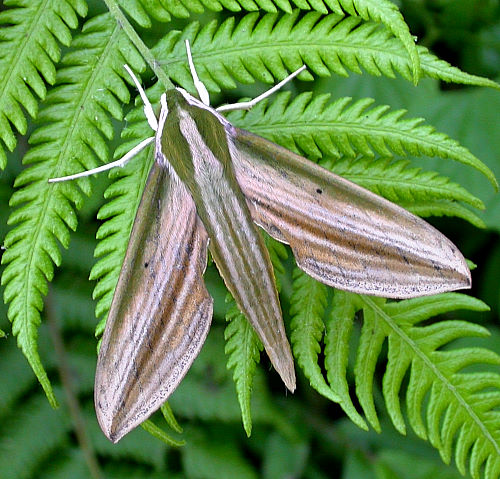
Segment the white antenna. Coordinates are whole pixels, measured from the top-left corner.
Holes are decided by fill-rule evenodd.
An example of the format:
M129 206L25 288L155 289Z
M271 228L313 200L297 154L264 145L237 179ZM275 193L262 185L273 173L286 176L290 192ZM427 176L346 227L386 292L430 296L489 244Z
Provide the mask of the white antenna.
M223 105L215 109L219 112L223 111L227 111L249 109L259 102L270 96L289 82L307 68L306 65L304 65L298 69L294 72L265 92L250 101L231 104Z
M123 167L129 161L139 152L147 146L154 141L155 137L149 137L141 142L133 148L121 158L115 161L90 170L85 171L75 174L67 176L56 178L52 178L47 181L50 183L61 182L75 179L88 176L108 170L117 167Z
M192 58L189 41L187 38L185 42L188 59L189 66L195 87L201 100L205 105L210 106L210 102L209 95L208 91L203 83L199 79Z
M49 179L48 182L52 183L66 181L88 176L108 170L117 167L123 167L138 153L155 140L156 137L162 132L166 119L168 113L168 109L165 94L162 94L160 101L161 107L159 121L155 116L153 108L147 96L138 79L128 65L125 64L124 67L134 82L144 104L143 110L149 125L157 134L142 141L127 153L120 159L93 169L75 174L62 177ZM297 70L268 90L252 100L233 104L224 105L216 109L218 112L245 109L249 109L259 102L268 97L281 88L306 69L305 64ZM197 74L193 61L190 48L189 40L186 39L185 43L190 71L199 96L201 100L205 105L210 106L209 102L209 93L205 86L200 80ZM157 148L161 148L156 138L157 144Z

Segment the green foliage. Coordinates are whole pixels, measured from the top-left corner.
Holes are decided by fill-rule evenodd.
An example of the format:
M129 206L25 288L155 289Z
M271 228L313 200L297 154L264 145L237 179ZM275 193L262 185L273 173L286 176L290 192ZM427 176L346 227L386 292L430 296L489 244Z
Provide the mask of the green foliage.
M411 64L399 40L393 37L388 29L376 22L364 22L358 17L345 17L333 14L325 16L314 12L301 16L299 10L287 15L250 13L239 20L231 16L221 24L214 20L203 27L197 22L190 23L182 32L172 31L153 48L156 58L166 64L168 75L178 83L192 85L185 59L184 39L189 38L192 43L193 56L201 79L209 90L217 91L221 88L234 88L235 82L250 83L255 79L269 83L273 82L273 77L280 78L306 63L309 72L326 78L334 74L348 76L348 71L361 74L364 68L370 75L394 77L394 70L407 79L411 80ZM422 61L422 75L446 81L499 88L498 84L493 81L467 74L451 66L422 47L418 50ZM304 71L301 78L310 79L311 75Z
M489 333L484 328L465 321L451 320L421 325L433 315L447 313L460 308L479 311L488 310L484 303L464 295L453 293L388 303L381 299L375 299L336 291L333 308L325 324L320 319L310 328L301 321L292 322L295 353L312 386L325 396L334 397L353 421L363 428L364 422L351 400L346 375L351 347L356 349L354 372L357 398L366 419L376 431L381 431L375 407L373 390L375 370L383 345L387 342L387 363L382 381L382 391L389 416L397 430L405 435L406 429L400 403L404 378L409 375L406 390L406 411L410 425L418 436L429 441L439 450L444 461L448 464L454 451L457 468L464 475L468 459L471 477L478 477L483 466L487 477L498 477L500 465L497 437L500 424L500 416L495 409L500 399L498 388L500 377L498 373L472 373L463 370L479 363L500 365L500 356L484 348L446 348L450 342L462 337L485 336ZM315 308L324 309L324 294L314 295L315 281L298 271L295 282L296 307L301 312ZM324 341L325 367L330 391L316 364L325 325ZM357 311L363 311L363 323L357 342L357 348L352 344L353 322ZM304 350L315 359L300 362L299 349L304 357Z
M122 169L110 171L110 184L99 178L96 189L104 191L104 206L86 198L91 192L89 179L49 185L47 179L81 171L124 154L151 133L138 100L136 108L127 108L134 87L122 66L127 62L135 72L160 69L175 83L193 92L183 40L190 39L198 73L212 94L244 84L243 96L264 90L254 82L274 83L305 63L298 92L281 92L248 112L228 114L231 122L287 147L422 216L457 216L476 226L485 226L475 209L483 209L482 192L471 188L467 178L451 178L441 170L442 159L478 171L496 187L495 175L470 151L484 152L454 140L447 127L441 131L375 98L330 95L338 76L385 77L415 82L420 78L499 89L498 83L460 71L415 42L398 8L388 0L228 0L122 0L118 4L142 29L143 45L130 24L90 8L80 0L44 1L8 0L0 13L0 167L7 170L0 182L0 200L11 207L0 209L0 230L4 235L2 286L14 337L50 401L44 398L10 337L1 340L0 429L0 477L90 477L144 477L328 477L331 470L323 457L342 459L351 450L345 469L404 477L405 452L391 453L384 443L390 421L398 433L409 435L410 455L427 440L448 464L453 456L458 470L475 478L500 477L499 379L497 354L471 341L487 334L466 311L485 311L484 302L457 293L392 303L328 289L294 267L285 247L266 236L299 371L298 394L285 398L282 386L270 387L271 374L263 374L260 341L231 298L227 307L216 305L214 327L201 354L167 406L144 425L151 434L138 429L116 446L107 442L99 431L91 405L95 351L86 282L73 279L76 270L95 281L96 315L102 319L95 333L102 333L141 195L154 156L151 147ZM66 343L69 367L53 349L41 319L45 300L52 338L60 321ZM377 438L331 416L333 401L358 428L383 431ZM156 105L164 87L145 74L149 97ZM77 211L84 210L82 231L70 247L70 232L77 228ZM224 290L211 265L206 276L209 288ZM93 249L93 232L98 231L94 265L83 252ZM72 386L63 378L66 366L79 378ZM442 468L426 448L424 465ZM431 157L434 171L414 163ZM79 414L65 404L76 395ZM98 208L99 227L89 222ZM15 155L23 157L23 171L16 165ZM55 276L55 285L48 299L44 298ZM105 0L112 13L117 2ZM164 433L165 418L173 433ZM56 397L63 407L54 413ZM173 412L186 430L182 434Z
M11 0L2 3L10 8L0 12L0 42L2 46L0 53L0 140L0 169L4 169L6 164L4 145L12 152L17 144L13 127L23 136L27 131L27 122L22 107L34 119L38 113L38 103L36 96L40 99L45 99L47 87L44 81L53 86L56 80L56 65L60 59L60 45L69 46L72 39L70 29L75 29L78 25L77 15L86 16L87 6L83 0L55 0L47 2L40 0L31 1Z

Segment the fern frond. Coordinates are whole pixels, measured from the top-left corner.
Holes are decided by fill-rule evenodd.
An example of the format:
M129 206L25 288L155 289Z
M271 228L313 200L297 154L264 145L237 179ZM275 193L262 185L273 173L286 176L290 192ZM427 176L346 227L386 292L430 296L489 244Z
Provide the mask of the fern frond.
M233 377L240 406L243 424L246 434L250 436L252 428L252 421L250 407L251 395L253 380L263 347L253 328L245 317L240 311L233 298L228 294L226 301L230 302L230 306L226 315L227 324L224 335L226 341L225 352L228 357L227 364L228 369L234 369Z
M311 72L323 77L328 77L333 73L348 77L347 69L362 74L362 68L371 75L394 77L394 69L408 80L412 79L410 60L399 39L393 37L390 31L379 23L364 22L358 17L343 17L335 14L323 15L313 11L299 18L299 10L289 15L268 14L261 16L256 13L248 14L238 21L232 16L220 24L215 20L202 27L196 21L189 24L182 32L171 31L154 48L155 57L160 61L171 78L189 90L194 91L185 58L184 40L188 38L192 44L193 56L201 79L211 91L218 92L222 88L235 88L235 80L244 83L251 83L257 80L271 84L275 78L284 78L288 72L293 71L306 64ZM490 80L463 73L421 49L422 69L424 76L438 77L446 81L463 82L479 85L500 88L498 84ZM309 72L303 72L300 76L304 79L311 79Z
M341 8L351 15L356 16L360 16L363 20L381 22L391 31L394 36L400 40L406 50L412 65L412 72L414 83L417 83L421 73L420 60L415 43L414 39L396 4L388 0L330 0L328 3L334 13L341 13L337 10Z
M389 159L345 158L339 161L327 159L321 161L320 165L386 198L423 217L448 215L460 217L478 227L484 227L484 222L475 214L458 202L463 202L476 208L483 209L483 203L476 197L459 185L432 171L424 171L419 168L410 167L410 161L402 160L393 162Z
M394 36L400 40L407 52L411 61L414 81L418 81L420 74L420 61L413 37L410 33L409 29L396 5L388 0L292 0L296 7L303 10L314 10L326 16L330 11L340 16L347 14L355 17L359 16L366 21L370 20L383 23ZM293 11L289 0L204 0L182 4L178 2L163 2L159 0L122 0L121 3L124 9L143 27L147 27L151 24L145 17L149 14L154 18L160 21L170 21L170 14L176 17L187 18L193 13L202 13L205 7L210 10L218 12L225 8L230 11L237 12L243 10L252 11L261 10L266 12L275 13L280 10L290 15Z
M48 184L47 179L95 166L95 155L104 161L109 157L106 142L114 134L109 115L121 120L122 112L119 102L129 102L129 91L123 79L127 75L122 66L126 61L137 69L144 68L144 63L116 23L107 14L88 21L82 32L73 42L73 49L66 54L57 77L58 86L50 92L39 115L40 125L30 137L31 148L22 161L30 166L17 177L15 185L18 189L11 198L10 205L16 208L9 218L9 224L15 226L5 237L6 251L2 258L2 264L6 265L1 281L5 288L4 297L9 306L8 315L19 344L53 404L55 400L37 351L37 329L43 304L42 296L47 293L47 282L53 278L54 265L60 265L61 256L57 241L67 248L69 241L69 230L75 230L77 223L75 211L82 205L83 193L90 193L88 178L75 183Z
M154 18L160 21L169 21L171 16L179 18L187 18L194 14L204 13L205 9L216 12L220 12L224 9L233 12L238 12L242 10L251 11L262 10L266 12L276 12L280 10L290 13L293 10L289 0L200 0L188 2L170 2L163 0L120 0L125 11L132 15L132 9L130 5L135 3L134 10L138 10L137 4L140 4L142 8ZM308 9L312 8L317 10L326 11L322 0L294 0L294 3L300 3L299 8Z
M323 318L327 302L327 287L304 273L300 269L296 268L293 275L293 293L291 299L291 305L290 314L292 318L291 327L292 331L291 340L294 356L311 384L319 393L335 402L339 402L339 397L329 388L324 379L318 363L318 355L321 350L320 342L322 338L324 330Z
M351 98L340 98L329 104L330 95L326 94L313 96L311 92L302 93L291 100L290 92L282 92L270 103L257 105L251 111L244 113L239 112L228 117L234 124L267 138L299 153L304 153L309 157L315 159L324 156L342 157L340 156L355 157L359 155L373 157L377 154L388 158L397 155L428 156L454 160L475 168L487 177L494 186L497 180L491 170L467 149L445 134L437 131L430 125L423 125L424 118L404 118L405 110L397 110L391 111L389 106L382 105L369 108L375 100L367 98L352 103ZM473 206L481 208L482 204L479 200L468 195L468 201L473 201Z
M429 441L439 450L444 461L448 463L454 450L458 469L464 474L468 460L471 476L478 479L480 469L485 466L485 478L496 478L500 469L500 415L495 409L500 400L500 374L478 372L472 373L466 370L469 366L484 364L500 364L500 358L492 352L481 348L449 348L449 343L458 338L487 336L488 332L483 327L463 321L446 320L429 324L420 324L433 316L461 309L484 311L488 309L481 301L458 293L450 293L429 297L393 302L337 291L331 317L327 322L325 362L331 387L342 397L341 405L350 416L354 408L349 396L345 379L351 333L355 312L363 311L363 323L356 354L355 375L356 395L367 420L377 430L381 430L373 400L373 384L376 365L384 343L388 344L388 355L382 386L386 406L394 426L404 435L406 428L400 404L400 395L406 393L408 421L418 436ZM407 390L402 391L403 379L409 375Z
M366 21L382 22L387 28L402 44L406 50L411 62L413 78L416 84L420 75L420 60L413 37L397 6L388 0L292 0L296 7L303 10L314 10L321 14L325 15L331 12L343 17L346 13L354 17L359 17ZM143 27L147 27L151 24L147 19L147 13L159 21L169 21L171 17L187 18L193 13L202 13L206 9L219 12L223 9L235 12L243 10L252 11L260 10L274 14L280 10L290 15L293 11L292 6L288 0L201 0L197 2L164 2L160 0L122 0L121 3L124 9Z
M22 107L34 119L38 114L38 99L44 99L47 92L45 83L54 84L56 77L55 64L60 60L61 50L58 42L67 47L71 42L71 30L78 26L78 16L84 17L87 13L87 5L84 0L52 0L48 1L38 0L29 1L23 0L9 0L2 3L8 7L13 7L0 12L0 140L0 169L5 168L6 160L4 145L12 152L17 143L13 127L22 135L26 134L27 122Z

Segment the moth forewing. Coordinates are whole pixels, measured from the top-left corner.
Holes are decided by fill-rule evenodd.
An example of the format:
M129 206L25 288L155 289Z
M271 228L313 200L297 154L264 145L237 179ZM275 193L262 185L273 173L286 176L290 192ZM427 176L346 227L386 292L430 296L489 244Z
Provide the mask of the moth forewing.
M196 213L194 202L183 184L172 177L164 166L157 162L152 167L137 214L108 317L98 357L95 382L95 406L99 423L106 436L114 443L143 421L163 403L183 378L202 346L208 332L212 316L212 299L207 292L203 278L207 257L207 234Z
M184 91L167 91L167 104L170 112L165 124L168 133L162 136L162 150L168 157L169 163L189 190L196 206L197 213L206 229L210 240L209 248L216 265L235 300L260 337L273 365L289 389L295 390L295 377L292 357L284 326L271 263L267 249L254 223L246 202L234 174L226 130L226 121L213 109L200 103Z
M246 131L230 126L229 131L231 155L238 182L251 208L254 221L277 240L290 244L298 266L319 281L337 288L358 293L393 298L409 298L471 287L470 271L460 251L441 233L419 217L373 193L330 172L286 149Z

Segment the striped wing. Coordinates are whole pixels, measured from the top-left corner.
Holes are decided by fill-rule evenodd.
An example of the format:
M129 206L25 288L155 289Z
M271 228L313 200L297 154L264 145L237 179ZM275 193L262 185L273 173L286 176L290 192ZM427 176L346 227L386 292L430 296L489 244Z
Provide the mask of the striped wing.
M231 153L237 179L249 205L254 221L277 240L290 244L299 267L314 278L333 287L358 293L395 298L409 298L470 287L470 272L461 253L446 237L423 220L394 204L322 168L291 152L249 132L228 126L228 136L233 139Z
M197 108L182 116L178 124L178 132L170 125L170 134L163 137L162 151L169 151L169 161L176 165L185 165L185 158L190 158L189 172L185 181L191 192L196 205L197 212L205 227L210 239L210 252L229 291L261 340L272 363L289 390L294 391L296 385L293 359L284 326L270 258L262 238L254 223L243 194L235 178L229 151L225 142L226 133L223 125L212 112ZM184 141L188 150L173 154Z
M204 285L203 274L206 264L207 234L197 215L193 201L183 184L170 178L167 169L155 163L152 167L136 217L127 251L109 314L98 358L95 385L95 407L100 426L109 439L116 442L155 411L176 388L202 347L210 326L213 303Z

